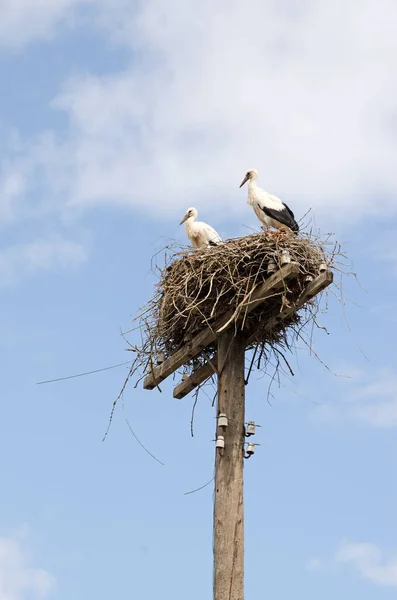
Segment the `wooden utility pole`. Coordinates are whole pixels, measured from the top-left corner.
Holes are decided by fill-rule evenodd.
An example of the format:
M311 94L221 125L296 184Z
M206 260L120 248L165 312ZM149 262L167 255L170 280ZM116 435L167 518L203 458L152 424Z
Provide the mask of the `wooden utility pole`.
M291 262L284 265L248 294L239 316L233 311L227 313L210 326L206 326L187 343L159 365L150 369L144 381L144 389L153 389L183 365L195 358L207 347L217 341L218 348L215 354L174 388L174 397L181 399L213 375L218 375L218 399L217 416L226 415L227 424L220 425L217 419L215 467L214 546L214 600L244 600L244 524L243 501L243 473L245 430L245 389L244 376L245 348L255 341L255 333L241 332L241 318L259 306L267 299L285 291L287 283L300 275L300 267L297 263ZM308 280L298 297L281 306L276 306L267 313L266 330L270 331L281 325L316 295L329 286L333 279L333 273L325 266L313 280Z
M226 414L227 426L219 426L217 421L216 437L223 436L224 448L216 447L215 464L214 542L214 600L244 600L244 516L243 493L243 471L245 430L244 426L245 414L245 390L244 375L246 338L241 334L236 335L233 326L218 337L218 401L217 416Z

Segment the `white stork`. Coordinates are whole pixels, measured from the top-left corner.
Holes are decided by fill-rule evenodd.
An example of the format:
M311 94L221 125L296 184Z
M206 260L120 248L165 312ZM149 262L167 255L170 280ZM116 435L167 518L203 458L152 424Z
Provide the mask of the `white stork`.
M292 231L296 236L299 231L299 227L290 208L276 196L270 194L256 185L256 181L258 177L258 172L254 169L249 169L240 185L241 188L248 180L248 202L253 208L256 215L268 230L271 226L279 230Z
M198 215L198 211L193 207L187 210L180 224L185 224L185 231L194 248L205 248L216 245L222 242L221 238L214 228L203 222L196 222Z

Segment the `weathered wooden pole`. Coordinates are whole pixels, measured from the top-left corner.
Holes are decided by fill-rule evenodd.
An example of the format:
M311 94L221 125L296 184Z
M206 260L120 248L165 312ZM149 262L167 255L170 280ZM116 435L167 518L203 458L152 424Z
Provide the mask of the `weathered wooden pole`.
M239 311L231 310L195 334L193 338L155 367L150 363L144 382L144 389L153 389L184 365L189 364L193 358L205 354L207 360L174 388L174 397L181 399L204 382L214 374L218 372L218 392L215 469L214 544L214 600L244 600L244 521L243 498L243 473L245 434L245 393L244 374L245 348L256 343L256 331L235 332L242 325L241 319L272 297L279 296L280 302L270 309L265 309L267 318L266 325L261 324L261 336L276 330L309 301L332 283L334 275L325 264L320 266L318 275L310 281L302 275L301 266L295 262L287 262L258 286L254 286L239 307ZM304 287L293 285L290 291L286 283L298 280ZM212 345L217 340L217 352L212 353ZM211 346L210 360L205 351ZM291 298L283 302L289 291ZM220 424L218 416L225 415Z
M245 431L244 427L245 413L245 398L244 367L246 338L240 334L235 335L235 328L231 327L220 335L218 342L218 397L217 418L221 413L227 416L227 426L220 426L217 419L216 437L224 436L224 448L216 447L215 464L214 536L214 600L244 600L244 516L243 493L243 470Z

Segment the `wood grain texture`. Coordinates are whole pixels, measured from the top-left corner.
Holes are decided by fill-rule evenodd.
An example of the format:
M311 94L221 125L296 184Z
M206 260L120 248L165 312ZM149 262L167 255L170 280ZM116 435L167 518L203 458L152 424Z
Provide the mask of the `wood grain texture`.
M228 426L224 428L217 428L217 435L223 435L225 440L225 449L216 449L215 464L214 534L214 600L244 600L244 523L243 484L245 399L244 366L246 339L241 335L234 336L234 329L229 329L222 334L218 341L218 398L217 415L224 413L228 418Z

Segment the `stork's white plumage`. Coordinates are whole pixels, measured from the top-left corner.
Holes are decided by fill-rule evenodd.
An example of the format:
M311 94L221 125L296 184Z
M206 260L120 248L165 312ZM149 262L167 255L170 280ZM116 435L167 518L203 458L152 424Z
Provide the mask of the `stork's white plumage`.
M280 230L289 230L296 234L299 232L299 227L290 208L276 196L270 194L256 185L256 181L258 177L258 172L254 169L249 169L240 185L241 188L248 180L248 202L253 208L260 221L265 225L266 229L273 227Z
M185 231L194 248L206 248L210 246L218 245L222 240L218 233L209 225L203 222L197 222L198 212L195 208L192 207L187 210L183 219L180 224L185 224Z

